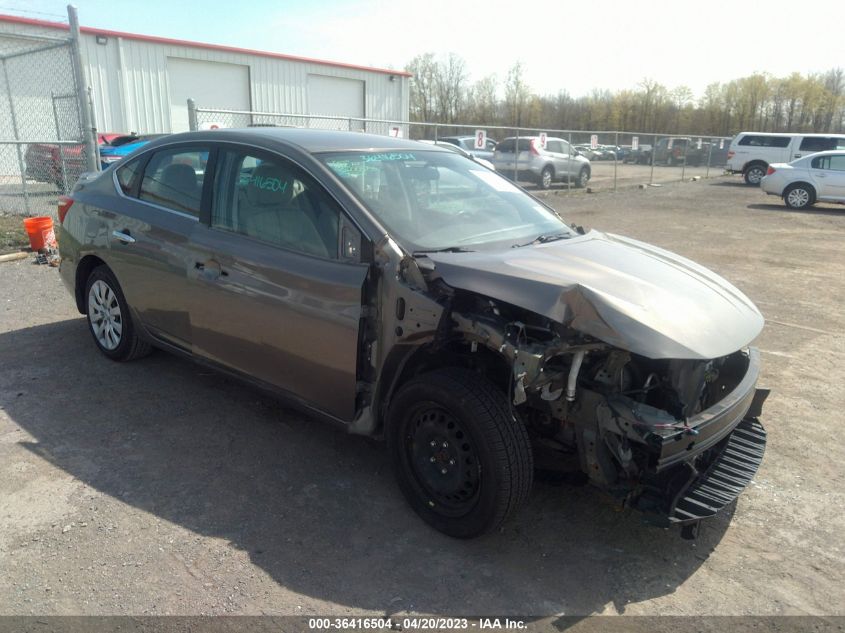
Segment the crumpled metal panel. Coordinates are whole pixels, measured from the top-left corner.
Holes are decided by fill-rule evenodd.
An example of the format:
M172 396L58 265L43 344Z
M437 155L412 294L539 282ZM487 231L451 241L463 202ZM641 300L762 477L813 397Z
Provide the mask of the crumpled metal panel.
M717 274L676 254L635 240L591 230L587 235L527 247L465 253L431 253L426 255L436 264L436 273L450 286L480 294L521 307L612 345L649 358L710 359L727 355L750 343L762 330L764 319L754 304L740 291Z

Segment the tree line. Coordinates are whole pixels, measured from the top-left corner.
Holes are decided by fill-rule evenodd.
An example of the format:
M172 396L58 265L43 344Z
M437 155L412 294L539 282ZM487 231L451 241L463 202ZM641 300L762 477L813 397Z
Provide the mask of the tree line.
M777 132L786 131L832 133L845 133L845 71L841 68L805 75L795 72L786 77L775 77L767 73L755 73L746 77L709 85L698 99L687 86L670 88L650 79L644 79L635 88L614 92L598 89L585 96L575 97L562 90L555 95L538 95L531 91L524 78L524 66L519 61L509 69L501 85L499 77L491 75L470 83L465 61L454 53L439 59L431 52L414 57L405 68L411 73L410 110L411 121L516 126L530 128L585 130L609 130L731 136L742 130Z

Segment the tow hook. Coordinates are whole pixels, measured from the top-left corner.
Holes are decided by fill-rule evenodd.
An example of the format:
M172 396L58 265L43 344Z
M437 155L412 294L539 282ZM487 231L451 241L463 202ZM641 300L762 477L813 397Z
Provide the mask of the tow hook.
M681 538L687 540L694 540L698 537L701 521L695 521L695 522L688 524L682 526L681 531Z

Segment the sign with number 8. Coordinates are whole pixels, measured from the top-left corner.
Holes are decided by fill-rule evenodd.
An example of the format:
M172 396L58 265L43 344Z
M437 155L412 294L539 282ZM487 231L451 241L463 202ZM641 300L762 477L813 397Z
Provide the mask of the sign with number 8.
M486 145L487 135L486 130L475 130L475 140L474 149L485 149Z

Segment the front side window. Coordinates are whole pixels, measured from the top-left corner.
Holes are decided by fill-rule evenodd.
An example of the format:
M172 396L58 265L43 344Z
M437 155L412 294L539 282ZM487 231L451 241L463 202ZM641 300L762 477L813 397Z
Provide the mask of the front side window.
M817 152L837 149L837 139L833 138L815 137L807 137L802 140L799 151Z
M212 205L212 227L227 230L264 241L270 244L310 255L334 259L338 257L340 209L321 185L297 166L278 156L256 154L245 151L228 150L219 154Z
M199 217L199 212L206 164L208 159L208 149L187 149L182 148L160 150L153 155L145 168L140 190L140 199L172 210Z
M541 235L558 235L571 236L572 232L555 213L499 175L463 158L443 152L414 150L397 152L343 152L320 155L322 160L383 223L397 240L413 251L449 249L472 250L504 245L522 244Z

